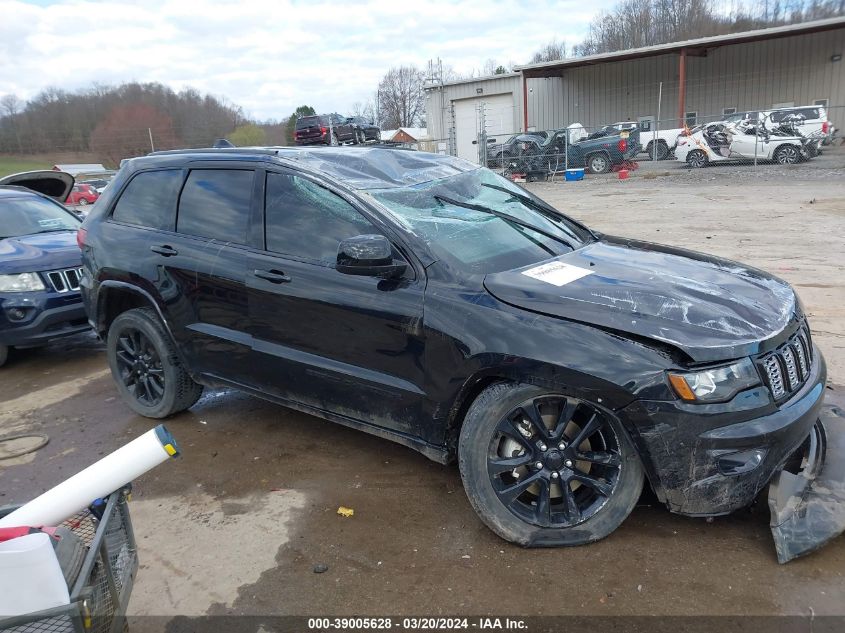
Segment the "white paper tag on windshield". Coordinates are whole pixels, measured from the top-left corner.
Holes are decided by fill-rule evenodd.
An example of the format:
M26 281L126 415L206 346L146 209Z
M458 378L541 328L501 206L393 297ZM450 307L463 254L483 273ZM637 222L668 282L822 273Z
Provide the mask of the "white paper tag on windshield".
M560 262L552 262L523 271L523 274L538 280L558 286L562 286L588 275L593 274L592 271Z

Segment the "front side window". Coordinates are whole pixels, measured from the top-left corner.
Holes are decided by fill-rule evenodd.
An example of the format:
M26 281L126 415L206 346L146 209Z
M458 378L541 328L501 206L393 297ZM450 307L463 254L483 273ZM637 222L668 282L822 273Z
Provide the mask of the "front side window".
M177 232L227 242L242 244L246 243L250 214L254 174L252 170L199 169L191 171L186 182L180 199L177 220Z
M341 240L360 235L380 233L377 229L349 203L329 190L307 179L298 176L274 173L267 173L265 200L265 230L267 250L286 255L332 264L336 263L338 247Z
M138 173L124 190L115 207L112 217L117 221L162 230L173 230L175 222L176 201L183 177L183 170L172 169Z
M375 190L370 193L400 223L426 243L436 258L445 260L465 271L476 274L485 274L507 270L549 259L576 249L591 239L590 233L506 179L486 169L479 169L405 188Z
M77 230L81 223L75 216L59 205L39 197L33 195L24 197L4 198L0 199L0 239L42 233Z

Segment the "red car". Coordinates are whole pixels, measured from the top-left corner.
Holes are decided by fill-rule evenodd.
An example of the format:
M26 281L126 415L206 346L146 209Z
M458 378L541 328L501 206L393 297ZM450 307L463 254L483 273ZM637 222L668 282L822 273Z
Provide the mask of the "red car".
M85 205L92 204L98 199L99 195L95 189L91 185L83 184L76 184L73 187L65 202L71 205Z

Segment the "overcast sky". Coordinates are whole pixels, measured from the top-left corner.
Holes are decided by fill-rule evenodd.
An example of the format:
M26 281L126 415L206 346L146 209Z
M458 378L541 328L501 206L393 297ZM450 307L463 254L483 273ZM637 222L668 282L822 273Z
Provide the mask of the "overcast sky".
M523 0L508 2L414 0L407 2L392 0L337 4L289 1L224 3L208 0L113 2L0 0L0 95L13 92L26 101L48 85L73 90L97 83L110 85L128 81L161 82L176 90L190 86L231 100L257 119L284 118L299 104L313 105L318 111L349 112L355 102L371 100L381 76L392 66L409 63L425 69L429 59L439 58L463 74L482 67L489 57L501 63L527 61L533 51L553 38L566 41L568 47L582 39L594 12L613 6L613 0L542 2Z

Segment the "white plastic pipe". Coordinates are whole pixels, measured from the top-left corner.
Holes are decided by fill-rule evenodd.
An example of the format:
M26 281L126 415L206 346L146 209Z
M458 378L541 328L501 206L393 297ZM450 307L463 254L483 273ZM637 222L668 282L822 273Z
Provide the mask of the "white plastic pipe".
M0 527L30 527L55 526L87 507L96 499L105 497L166 460L179 454L178 446L164 425L159 425L21 507L0 520Z

